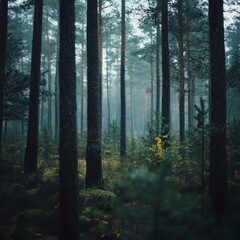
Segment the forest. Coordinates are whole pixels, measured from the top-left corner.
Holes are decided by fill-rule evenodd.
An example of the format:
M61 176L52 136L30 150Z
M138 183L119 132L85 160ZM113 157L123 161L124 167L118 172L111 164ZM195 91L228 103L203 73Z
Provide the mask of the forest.
M234 0L66 0L0 0L0 240L198 240L240 240L240 16L240 0Z

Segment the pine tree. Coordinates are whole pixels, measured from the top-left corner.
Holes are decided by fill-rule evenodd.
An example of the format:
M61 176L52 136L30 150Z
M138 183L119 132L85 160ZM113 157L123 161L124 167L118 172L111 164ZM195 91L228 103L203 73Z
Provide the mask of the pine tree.
M223 0L216 1L214 0L209 0L209 19L210 41L210 65L211 69L210 110L210 123L211 127L210 140L210 163L209 194L212 201L212 211L216 214L221 214L226 211L227 197L227 164L226 141L226 88L225 65L224 31L223 8Z
M103 186L102 168L101 149L101 89L99 65L98 25L97 4L97 0L88 0L87 5L87 70L88 91L87 114L87 139L86 162L86 187L95 187L102 188Z
M8 15L8 0L1 0L0 5L0 52L0 161L1 163L1 159L2 139L2 134L3 116L3 108L4 96L5 76L6 55L7 41L7 35Z
M77 109L76 104L76 75L75 52L75 9L74 0L60 0L60 36L59 69L59 96L60 130L59 153L59 190L60 188L59 197L59 240L75 240L79 239L78 211L79 213L78 204L78 181L77 158L76 113Z
M27 172L32 172L37 170L38 143L39 107L39 102L40 80L41 53L42 39L42 27L43 5L43 0L35 1L34 23L33 28L33 39L32 50L31 67L30 86L29 109L28 123L27 140L25 153L24 164L24 170Z

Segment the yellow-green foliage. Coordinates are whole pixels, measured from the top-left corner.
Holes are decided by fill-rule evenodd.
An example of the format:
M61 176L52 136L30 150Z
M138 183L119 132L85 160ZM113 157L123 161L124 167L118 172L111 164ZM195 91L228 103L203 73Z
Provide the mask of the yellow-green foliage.
M89 188L88 189L84 189L80 190L80 196L81 206L83 207L94 206L100 209L107 209L109 208L111 203L113 202L116 197L114 193L112 192L99 189L95 189Z
M111 186L113 183L114 179L122 178L123 170L124 166L122 165L118 159L106 158L102 160L102 162L103 176L105 185L107 188L111 188ZM86 164L86 163L85 159L80 159L78 162L78 166L79 178L80 186L82 189L85 185Z
M164 158L164 152L162 139L159 137L155 137L154 142L155 140L155 144L153 144L149 147L148 156L146 158L147 162L151 163L150 164L150 165L154 165L150 168L157 168L161 162Z

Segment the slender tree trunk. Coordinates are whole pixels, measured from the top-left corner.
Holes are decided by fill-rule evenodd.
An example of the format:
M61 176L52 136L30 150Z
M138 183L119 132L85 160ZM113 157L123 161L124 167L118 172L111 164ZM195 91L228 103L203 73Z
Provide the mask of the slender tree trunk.
M163 134L167 134L169 132L170 126L170 74L169 55L168 34L168 0L164 0L163 2L162 9L162 69L163 77L162 98L162 130L161 130Z
M120 75L121 81L120 79L121 95L121 122L120 151L120 157L122 161L125 161L126 155L126 105L125 86L125 64L126 38L125 19L125 0L122 0L121 3L121 71Z
M7 35L8 15L8 0L1 0L0 5L0 29L1 27L0 34L0 162L2 162L2 157L1 153L2 147L2 138L3 120L3 109L4 97L5 77L6 54L7 42Z
M111 46L107 46L110 45L111 45L111 41L109 37L108 39L108 36L106 36L107 40L106 51L106 79L107 101L107 127L108 137L110 136L110 132L111 118L111 107L110 100L111 102L110 91L110 87L109 70L109 66L110 64L108 60L109 54L109 50Z
M58 144L59 142L59 35L58 37L57 43L56 64L55 82L55 143Z
M204 213L204 200L205 184L205 177L204 173L205 165L204 157L205 151L205 127L204 116L203 119L203 123L201 135L202 140L201 147L201 183L202 187L201 189L202 199L201 208L201 212Z
M78 191L77 148L77 131L76 114L77 110L76 97L76 74L75 51L75 11L74 0L60 0L60 30L59 75L59 96L60 130L59 153L59 222L59 231L58 240L80 240L79 234L78 213L79 212L78 205Z
M51 140L52 138L52 82L51 65L51 53L50 46L49 29L49 8L47 8L47 48L48 52L47 53L48 71L48 106L48 133L50 137Z
M26 148L25 152L24 165L24 170L27 172L32 172L37 170L37 165L38 143L39 117L39 102L40 74L41 56L42 34L42 24L43 4L43 0L39 0L35 2L34 23L33 30L33 37L31 65L30 87L29 108L28 127Z
M183 50L183 16L182 18L183 10L183 4L182 0L178 0L178 24L179 28L178 37L178 45L179 57L178 61L179 69L179 101L180 127L180 142L184 142L185 138L185 113L184 100L185 96L184 85L184 69Z
M153 105L154 99L154 86L153 88L154 82L154 69L153 62L154 64L153 58L153 54L154 50L153 47L153 43L152 28L151 29L151 54L150 63L151 79L151 112L150 110L151 122L154 118L154 103Z
M100 126L100 131L102 131L102 0L98 0L98 41L99 59L99 75L100 93ZM100 139L102 135L103 134L101 134ZM101 139L100 140L101 142Z
M132 150L134 147L133 139L134 137L133 131L134 133L133 128L133 68L132 63L129 70L130 80L130 101L131 117L130 116L131 124L131 132L132 146Z
M84 42L82 41L82 48L81 57L82 55L81 62L81 111L80 115L81 113L80 120L81 118L80 127L80 135L82 141L83 139L83 134L84 130L83 132L84 124L83 125L84 121L84 59L85 61L84 56ZM82 32L84 32L83 30Z
M102 166L101 151L101 94L99 62L98 28L97 0L88 0L87 3L87 67L88 89L87 121L87 139L86 162L86 187L92 187L103 188Z
M160 134L160 18L160 14L161 4L160 0L158 0L157 3L157 10L156 8L157 14L156 25L157 29L156 46L156 89L157 87L156 92L156 131L157 135Z
M115 98L116 100L115 105L116 113L115 117L116 119L116 123L119 127L121 125L121 121L120 118L121 118L120 113L121 112L120 107L120 101L121 89L120 85L121 85L120 81L117 80L120 79L121 81L121 68L120 71L116 70L117 74L115 75L117 75L116 80L116 95L115 93L116 98ZM121 54L119 48L116 49L117 55L118 57ZM117 67L118 66L122 63L119 63L119 58L117 58L116 63Z
M56 60L55 78L55 101L54 105L55 119L54 117L55 123L55 143L58 144L59 142L59 61L60 41L59 37L60 39L59 32L57 35L57 43ZM58 14L58 20L57 25L59 30L59 25L60 19ZM58 11L59 13L59 1L57 0L57 3L56 1Z
M210 96L211 96L210 115L211 130L210 137L210 163L209 194L212 201L212 209L213 213L222 215L226 211L227 199L227 163L226 140L226 84L225 61L224 32L223 7L223 0L216 1L212 0L209 0L209 14L210 48L211 83Z
M194 105L194 86L192 72L192 64L191 45L191 38L190 34L191 32L191 28L190 11L189 0L187 0L187 59L188 83L188 126L189 130L192 126L193 128L193 123L194 115L193 117Z

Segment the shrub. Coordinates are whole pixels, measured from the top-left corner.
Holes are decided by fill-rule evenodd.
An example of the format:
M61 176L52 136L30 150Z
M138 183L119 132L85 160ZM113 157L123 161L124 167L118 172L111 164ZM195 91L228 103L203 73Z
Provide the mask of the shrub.
M123 232L123 239L138 239L147 240L164 239L205 239L208 232L212 233L211 227L212 225L211 218L204 218L197 210L196 202L194 199L194 195L183 195L173 182L171 178L165 174L167 171L164 163L157 173L149 173L144 166L132 172L129 172L126 179L119 181L116 187L116 191L119 198L117 204L115 204L115 215L121 219L121 225Z

